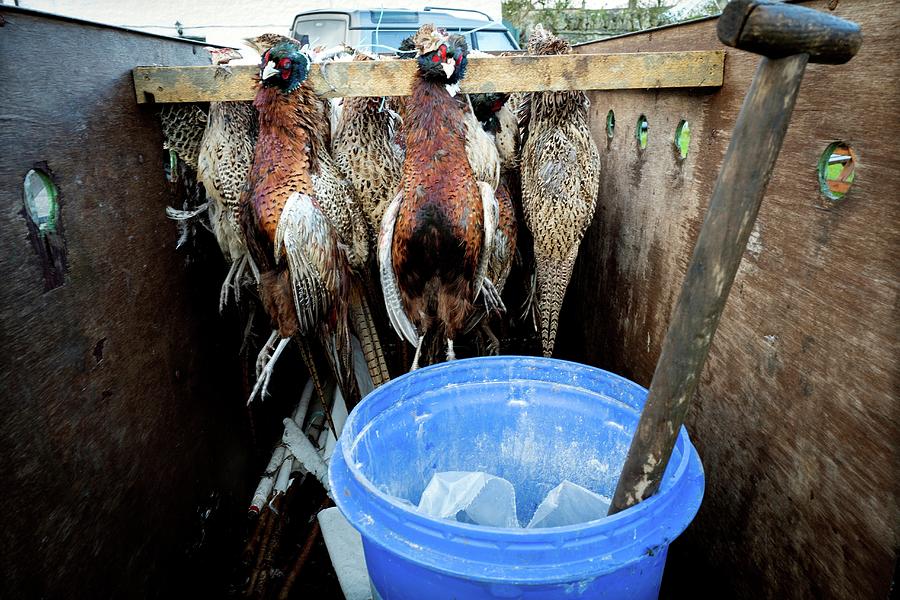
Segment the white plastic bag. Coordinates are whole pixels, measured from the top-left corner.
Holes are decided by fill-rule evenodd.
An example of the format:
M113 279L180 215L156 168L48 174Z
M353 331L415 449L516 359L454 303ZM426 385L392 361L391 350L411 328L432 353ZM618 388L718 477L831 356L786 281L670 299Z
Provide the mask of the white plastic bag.
M435 473L422 495L418 507L419 511L433 517L453 519L461 522L485 526L516 528L520 527L516 514L515 491L511 483L504 479L480 472L451 471Z
M578 524L605 517L609 511L610 502L599 495L579 485L564 480L561 484L549 492L536 510L526 528L540 528L564 526Z

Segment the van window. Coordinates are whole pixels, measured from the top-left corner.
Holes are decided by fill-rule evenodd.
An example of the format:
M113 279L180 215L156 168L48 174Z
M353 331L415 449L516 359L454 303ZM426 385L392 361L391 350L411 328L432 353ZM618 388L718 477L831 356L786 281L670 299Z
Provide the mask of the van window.
M480 31L475 33L477 39L478 49L482 51L495 51L516 50L505 32L493 31Z
M415 34L417 30L413 29L403 30L389 29L391 30L380 29L377 33L377 42L374 30L356 31L349 31L348 40L349 45L379 44L370 49L375 53L388 53L392 51L387 48L398 49L403 40ZM471 35L467 35L466 40L470 49L472 46ZM459 31L459 28L454 29L450 27L449 31L454 32ZM361 41L356 42L357 38Z
M329 47L344 43L347 30L347 20L330 16L327 18L298 20L295 24L294 38L313 47L320 46Z
M375 44L379 44L371 49L373 53L386 53L390 52L389 48L397 49L405 38L412 36L416 33L416 29L406 30L388 30L380 29L377 34L377 41L375 31L370 30L365 32L351 31L349 43L353 46L355 36L365 35L366 37L362 43Z

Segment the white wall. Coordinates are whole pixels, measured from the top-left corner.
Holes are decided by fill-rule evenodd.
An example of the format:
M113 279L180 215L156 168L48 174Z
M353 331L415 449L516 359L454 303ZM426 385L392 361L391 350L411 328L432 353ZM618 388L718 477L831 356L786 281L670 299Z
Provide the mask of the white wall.
M300 0L293 2L282 0L186 0L177 1L148 0L18 0L19 6L113 25L136 26L145 31L167 35L177 35L173 24L178 20L184 27L184 34L206 36L208 44L239 45L240 39L266 32L288 33L297 12L321 8L355 9L360 8L401 8L420 9L427 5L450 6L457 8L473 8L487 13L497 20L501 18L501 0L434 0L430 1L398 0L372 0L368 2L356 2L348 0ZM5 0L5 4L13 4L12 0Z

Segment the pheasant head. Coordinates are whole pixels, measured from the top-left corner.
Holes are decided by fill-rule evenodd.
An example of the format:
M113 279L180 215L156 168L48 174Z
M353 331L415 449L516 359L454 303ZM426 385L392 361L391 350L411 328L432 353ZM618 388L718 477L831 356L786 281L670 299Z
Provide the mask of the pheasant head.
M432 24L426 24L421 27L413 38L416 50L416 56L420 73L426 80L451 85L456 84L464 77L467 64L468 48L464 37L456 34L448 34L444 29L436 29Z
M572 50L571 45L565 40L554 35L540 24L538 24L530 36L527 47L528 53L532 55L554 55L571 54Z
M300 47L296 42L288 40L279 43L263 54L260 66L260 84L266 88L275 88L287 94L296 91L307 78L311 64L310 58Z
M493 93L469 94L475 116L482 125L484 130L489 132L496 133L499 129L500 125L496 114L502 109L509 97L509 94L495 92Z

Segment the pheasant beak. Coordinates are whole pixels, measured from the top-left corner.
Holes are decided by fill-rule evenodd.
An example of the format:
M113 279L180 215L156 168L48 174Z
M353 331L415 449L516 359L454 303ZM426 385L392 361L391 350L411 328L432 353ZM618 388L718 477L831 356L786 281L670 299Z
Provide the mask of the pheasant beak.
M278 69L275 67L275 63L273 61L269 61L265 66L263 70L262 76L262 80L266 80L275 75L278 75L279 73Z
M452 58L441 64L441 65L448 79L450 78L454 71L456 66L454 61Z

